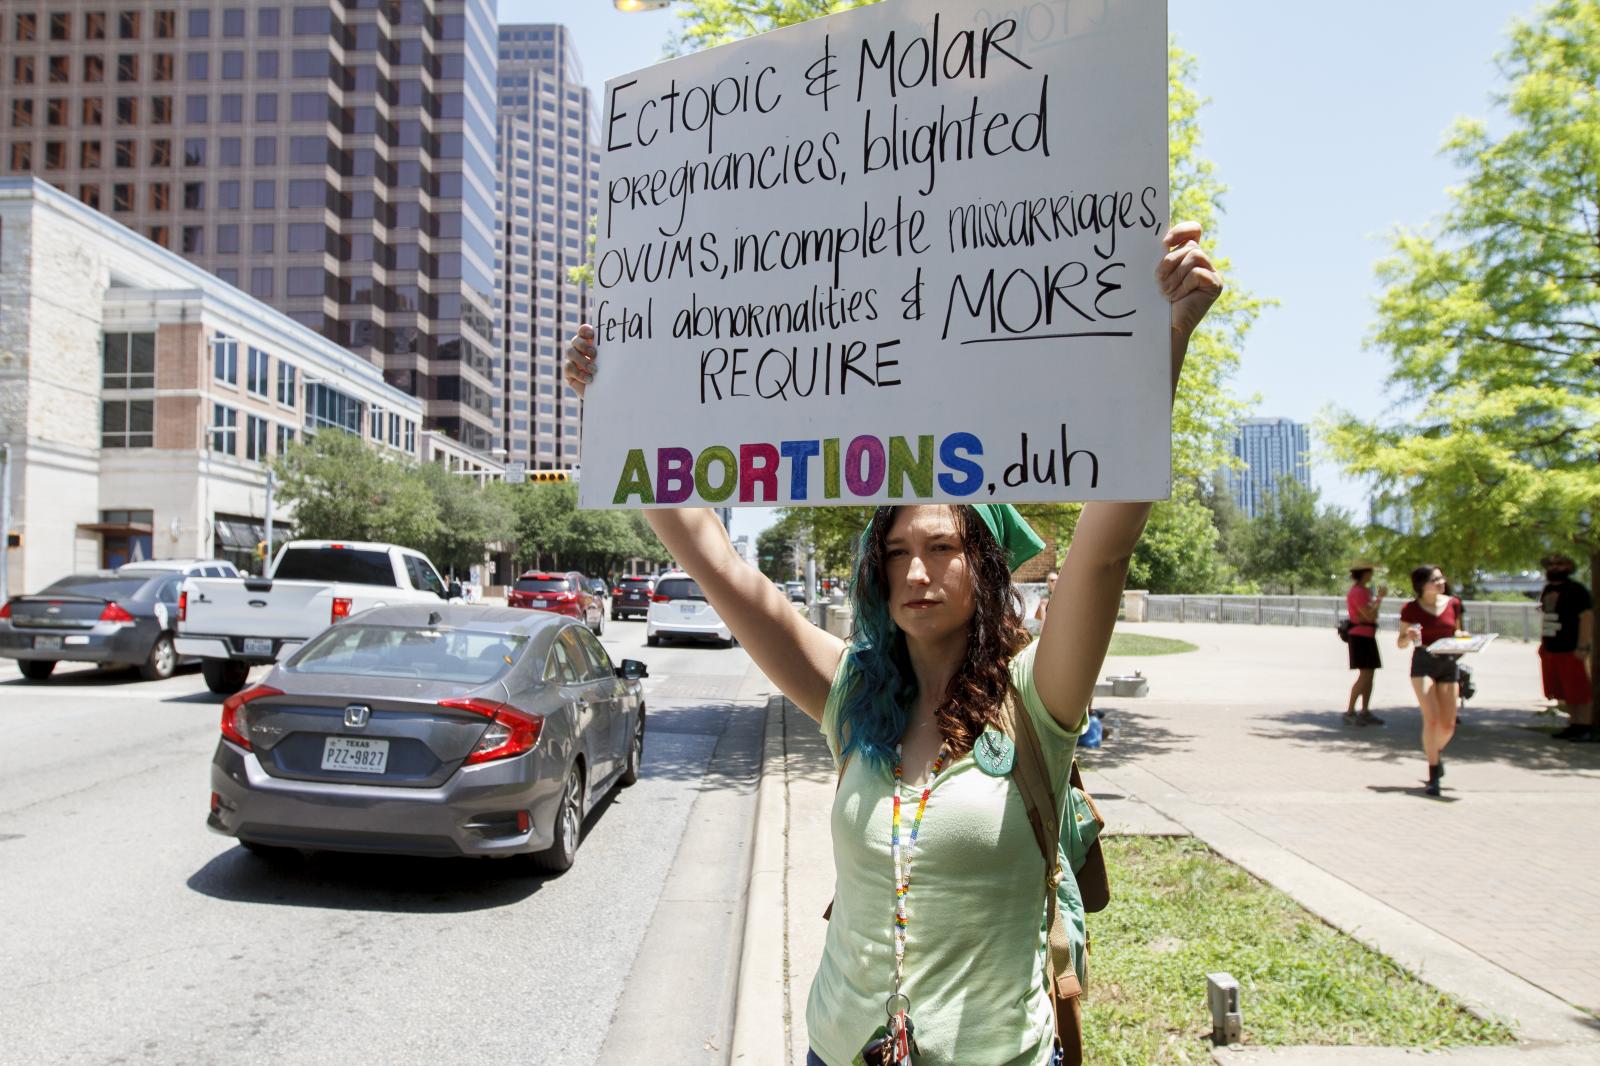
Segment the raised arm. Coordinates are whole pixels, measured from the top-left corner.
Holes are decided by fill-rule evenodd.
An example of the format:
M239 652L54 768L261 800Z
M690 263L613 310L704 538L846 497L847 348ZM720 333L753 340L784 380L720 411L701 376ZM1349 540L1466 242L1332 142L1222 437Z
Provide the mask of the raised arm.
M1151 503L1093 502L1084 506L1059 576L1035 654L1034 679L1039 698L1055 720L1066 729L1076 729L1082 721L1111 638L1130 560L1150 513ZM1199 243L1202 228L1196 223L1180 223L1163 238L1168 251L1157 268L1157 278L1172 305L1171 370L1175 395L1190 336L1222 289L1221 281Z
M845 646L844 642L813 625L796 612L785 594L734 551L722 524L710 509L647 509L646 519L669 552L700 586L706 598L764 674L805 713L820 722L832 679ZM596 371L596 349L591 328L585 324L569 344L566 372L567 382L581 395Z

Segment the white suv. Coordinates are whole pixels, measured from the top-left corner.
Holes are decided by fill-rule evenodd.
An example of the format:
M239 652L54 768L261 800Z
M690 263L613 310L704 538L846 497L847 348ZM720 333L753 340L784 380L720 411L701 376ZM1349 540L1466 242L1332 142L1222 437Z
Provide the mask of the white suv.
M732 633L706 599L698 583L683 572L669 572L657 580L647 617L646 641L648 646L660 646L662 636L715 639L726 648L734 645Z

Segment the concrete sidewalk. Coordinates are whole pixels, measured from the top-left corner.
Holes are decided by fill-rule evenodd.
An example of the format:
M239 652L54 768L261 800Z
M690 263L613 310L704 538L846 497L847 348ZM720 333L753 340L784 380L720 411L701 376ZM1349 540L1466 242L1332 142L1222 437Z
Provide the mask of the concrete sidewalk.
M1555 721L1542 717L1535 646L1498 642L1473 659L1479 689L1446 756L1446 796L1425 798L1418 718L1406 674L1407 655L1386 642L1373 708L1389 724L1356 729L1341 722L1350 680L1342 646L1330 630L1146 623L1127 631L1183 639L1200 646L1199 653L1107 661L1103 673L1143 672L1152 681L1148 699L1099 701L1114 732L1103 749L1082 754L1090 788L1101 800L1113 833L1191 833L1222 854L1476 1010L1508 1020L1524 1044L1515 1050L1471 1050L1433 1056L1473 1063L1600 1063L1600 783L1600 747L1550 740ZM802 1066L806 1054L805 1001L824 941L821 914L834 888L827 819L834 785L831 760L814 723L780 699L771 703L732 1061L743 1066ZM1218 1062L1351 1063L1410 1060L1416 1055L1393 1049L1244 1049L1217 1053Z

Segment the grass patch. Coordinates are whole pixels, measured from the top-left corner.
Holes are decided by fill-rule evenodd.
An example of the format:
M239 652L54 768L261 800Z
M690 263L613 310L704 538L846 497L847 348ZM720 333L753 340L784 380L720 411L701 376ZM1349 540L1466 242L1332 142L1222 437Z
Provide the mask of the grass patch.
M1186 641L1118 631L1113 633L1107 656L1148 656L1173 654L1197 651L1197 646Z
M1208 1062L1210 1022L1205 1000L1205 974L1228 971L1240 982L1245 1044L1431 1047L1512 1043L1514 1036L1506 1027L1477 1018L1449 997L1410 976L1394 962L1320 921L1289 897L1219 857L1193 838L1115 837L1105 842L1114 897L1106 911L1088 917L1093 945L1085 1005L1086 1061L1101 1066L1140 1066Z

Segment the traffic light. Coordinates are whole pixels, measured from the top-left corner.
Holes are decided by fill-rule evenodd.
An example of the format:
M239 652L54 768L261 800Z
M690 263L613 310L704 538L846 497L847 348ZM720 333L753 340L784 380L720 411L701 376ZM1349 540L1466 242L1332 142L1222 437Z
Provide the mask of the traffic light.
M6 549L20 549L22 546L22 535L16 531L9 531L6 535Z
M255 554L258 559L264 561L267 559L267 542L263 540L257 543L255 550Z
M568 470L539 470L537 471L529 471L527 475L528 480L539 483L560 482L565 482L572 479Z

